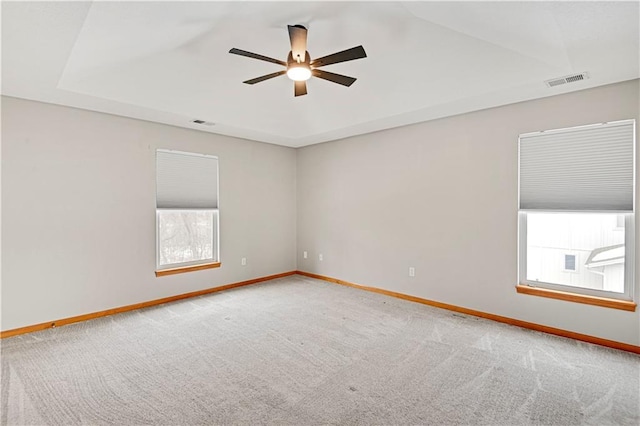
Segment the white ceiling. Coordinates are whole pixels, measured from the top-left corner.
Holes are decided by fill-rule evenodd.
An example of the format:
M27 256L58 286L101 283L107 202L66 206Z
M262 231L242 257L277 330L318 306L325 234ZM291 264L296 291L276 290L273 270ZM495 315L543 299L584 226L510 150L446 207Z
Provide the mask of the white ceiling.
M287 146L297 147L490 107L593 87L640 77L640 2L171 2L20 2L2 2L2 94L88 109ZM290 49L287 25L302 24L308 28L308 49L312 59L363 44L368 58L327 66L325 70L355 77L359 80L348 88L313 77L308 83L308 96L293 98L293 84L285 75L250 87L241 81L281 70L280 66L227 53L233 47L285 60ZM589 72L589 80L548 88L543 81L583 71ZM192 125L193 118L217 123L211 127Z

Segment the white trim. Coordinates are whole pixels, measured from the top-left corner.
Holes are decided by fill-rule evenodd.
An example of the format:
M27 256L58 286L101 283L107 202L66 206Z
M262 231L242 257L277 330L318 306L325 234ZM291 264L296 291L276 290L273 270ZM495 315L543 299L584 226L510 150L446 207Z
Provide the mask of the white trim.
M522 212L518 212L518 217L518 277L516 285L521 283L525 284L526 280L527 251L526 237L527 233L527 220L526 213Z
M606 214L628 214L633 213L633 211L625 210L573 210L551 209L518 209L519 212L530 213L534 213L538 212L549 213L567 214L576 213L576 214L583 213Z
M635 266L636 259L635 254L636 247L635 242L636 238L635 217L636 213L625 214L625 293L628 293L629 300L635 300L635 277L637 273Z
M216 208L156 208L157 211L208 211L216 211L216 212L220 209Z
M635 119L624 119L610 122L606 122L584 125L580 125L571 127L551 129L520 134L519 138L527 137L536 136L543 134L547 134L560 133L575 130L582 129L595 128L605 126L617 126L626 125L632 122L635 129ZM634 134L634 141L635 139L635 132Z
M163 149L160 148L156 149L156 153L158 152L162 152L176 154L190 156L204 157L207 158L218 159L218 156L208 154L200 153L187 152L178 150L167 149Z
M636 120L627 120L633 122L632 128L633 136L633 160L633 195L634 193L633 202L633 212L636 212L636 203L637 201L635 196L637 189L637 164L636 160L637 150L637 143L638 145L636 130Z

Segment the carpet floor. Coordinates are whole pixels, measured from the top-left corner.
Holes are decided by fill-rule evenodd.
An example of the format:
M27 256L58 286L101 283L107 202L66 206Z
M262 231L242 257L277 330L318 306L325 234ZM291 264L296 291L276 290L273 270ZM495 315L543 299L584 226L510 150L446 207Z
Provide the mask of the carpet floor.
M104 318L5 339L1 343L1 420L3 425L87 424L152 425L232 424L351 424L418 425L480 424L501 425L538 424L640 425L640 359L637 355L523 329L296 275L255 285Z

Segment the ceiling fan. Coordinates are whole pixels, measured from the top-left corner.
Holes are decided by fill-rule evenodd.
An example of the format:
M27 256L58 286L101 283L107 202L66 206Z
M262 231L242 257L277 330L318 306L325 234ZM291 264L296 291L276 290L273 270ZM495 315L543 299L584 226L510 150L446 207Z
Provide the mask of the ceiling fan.
M349 87L357 80L355 78L320 70L319 68L329 65L367 57L363 47L359 46L312 60L307 50L307 29L301 25L288 25L291 48L286 62L276 59L235 48L230 49L229 53L269 62L284 66L285 70L280 71L245 81L243 82L251 85L286 74L294 83L294 93L295 97L307 94L306 80L313 76Z

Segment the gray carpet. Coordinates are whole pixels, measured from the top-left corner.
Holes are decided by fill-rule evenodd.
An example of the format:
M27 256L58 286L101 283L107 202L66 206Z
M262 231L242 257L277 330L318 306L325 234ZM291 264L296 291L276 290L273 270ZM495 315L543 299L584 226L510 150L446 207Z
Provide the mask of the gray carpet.
M291 277L138 311L2 340L1 424L155 424L178 425L203 424L509 424L594 424L640 424L640 356L522 329L299 276Z

